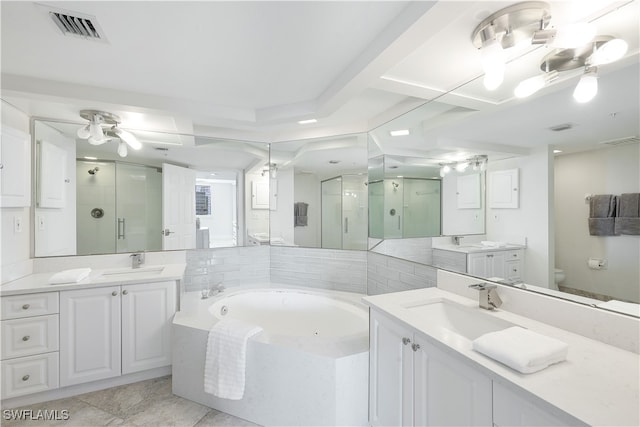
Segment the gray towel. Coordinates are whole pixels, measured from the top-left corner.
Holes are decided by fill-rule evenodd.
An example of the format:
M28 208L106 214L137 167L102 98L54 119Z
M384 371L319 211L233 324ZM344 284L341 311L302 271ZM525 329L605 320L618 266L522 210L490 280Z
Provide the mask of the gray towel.
M296 202L294 205L294 226L307 226L308 221L307 212L308 208L308 204L304 202Z
M591 196L589 207L590 212L588 222L589 230L589 234L593 236L611 236L615 235L615 222L614 217L616 212L617 200L617 196L606 194L601 195L595 195Z
M617 234L632 235L640 235L640 193L623 193L619 198L615 221L614 232Z

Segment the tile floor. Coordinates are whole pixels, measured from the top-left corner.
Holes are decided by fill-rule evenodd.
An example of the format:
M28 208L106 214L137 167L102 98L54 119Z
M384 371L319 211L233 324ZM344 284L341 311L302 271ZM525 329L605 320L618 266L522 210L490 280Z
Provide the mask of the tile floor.
M80 395L69 398L46 402L19 408L11 408L17 410L32 410L34 415L40 410L68 410L69 420L46 421L36 419L6 420L4 412L1 422L2 427L44 426L80 426L84 427L105 426L154 426L198 427L217 426L223 427L232 426L255 426L257 425L171 394L171 376L158 378Z

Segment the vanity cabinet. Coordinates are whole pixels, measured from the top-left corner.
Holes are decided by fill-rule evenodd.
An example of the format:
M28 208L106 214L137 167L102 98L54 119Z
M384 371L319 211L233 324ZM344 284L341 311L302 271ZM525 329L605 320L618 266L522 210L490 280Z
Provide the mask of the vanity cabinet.
M490 379L435 347L410 328L373 309L370 313L370 425L375 426L401 426L492 425L492 400Z
M65 386L83 383L169 365L171 364L170 337L171 319L176 310L176 294L175 281L117 286L65 291L60 291L60 385Z
M59 354L59 335L58 331L59 315L58 292L8 296L1 298L2 311L1 334L2 399L10 398L58 388L59 382L58 368Z
M468 254L467 269L467 273L474 276L489 278L494 277L510 280L521 280L522 276L522 265L523 251L520 249L516 250L509 250L473 253Z

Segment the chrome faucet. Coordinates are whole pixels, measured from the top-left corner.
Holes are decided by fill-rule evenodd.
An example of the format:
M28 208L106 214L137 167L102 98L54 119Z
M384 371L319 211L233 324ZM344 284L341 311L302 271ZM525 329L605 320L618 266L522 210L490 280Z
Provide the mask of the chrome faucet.
M454 245L460 245L461 239L465 237L463 236L452 236L452 240Z
M132 267L133 269L138 268L144 263L144 253L134 253L129 256L132 258Z
M484 283L480 283L469 285L469 288L475 289L479 291L479 307L488 310L492 310L501 306L502 305L502 301L497 292L497 286L493 284L486 283L482 282Z

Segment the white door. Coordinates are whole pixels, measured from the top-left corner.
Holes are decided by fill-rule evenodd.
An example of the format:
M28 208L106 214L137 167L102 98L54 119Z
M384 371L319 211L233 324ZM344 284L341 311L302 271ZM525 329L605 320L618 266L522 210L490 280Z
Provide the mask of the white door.
M60 292L60 386L67 386L112 377L119 376L121 372L121 320L120 286L114 286L95 289L86 289Z
M122 373L126 374L169 365L171 364L171 353L170 340L171 320L176 310L176 291L175 282L161 282L157 283L122 286Z
M43 208L64 208L66 204L66 185L71 181L67 176L66 166L67 162L67 154L64 149L46 141L40 141L38 192L38 207Z
M195 190L196 178L196 171L190 169L168 164L163 164L163 208L163 249L192 249L196 247Z
M370 388L369 421L372 426L408 426L413 425L413 352L411 346L412 334L407 329L374 311L371 311L370 320Z
M30 138L28 134L22 132L3 125L1 130L0 151L0 207L24 207L30 205L30 186L31 180L30 173Z

